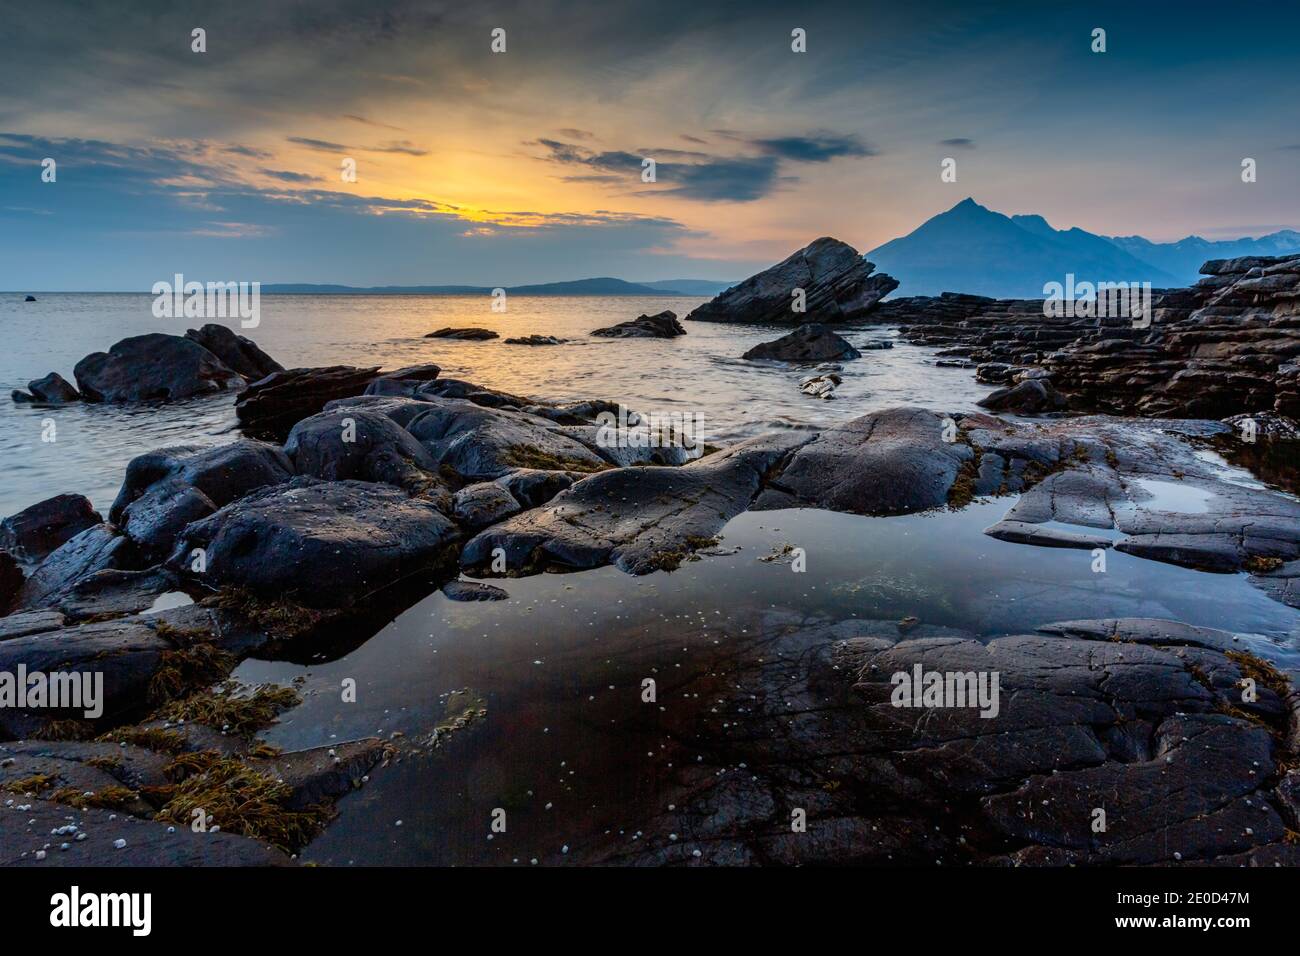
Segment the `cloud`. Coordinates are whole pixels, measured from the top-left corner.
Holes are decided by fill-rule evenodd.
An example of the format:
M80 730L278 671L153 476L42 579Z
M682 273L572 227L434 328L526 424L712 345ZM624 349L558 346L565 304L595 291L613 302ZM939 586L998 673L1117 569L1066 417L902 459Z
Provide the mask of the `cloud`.
M877 151L851 135L843 136L826 134L824 135L794 136L749 140L750 144L768 154L792 161L822 163L841 157L865 157L877 155Z
M975 149L976 145L974 140L969 138L951 138L939 141L938 145L960 149Z
M562 128L557 131L562 135L569 139L588 140L594 138L594 134L585 130L573 128Z
M312 175L288 171L265 168L259 168L257 171L262 174L285 182L296 183L307 183L315 181L317 177Z
M303 146L313 150L338 153L346 151L350 148L342 144L304 137L291 136L286 138L288 142Z

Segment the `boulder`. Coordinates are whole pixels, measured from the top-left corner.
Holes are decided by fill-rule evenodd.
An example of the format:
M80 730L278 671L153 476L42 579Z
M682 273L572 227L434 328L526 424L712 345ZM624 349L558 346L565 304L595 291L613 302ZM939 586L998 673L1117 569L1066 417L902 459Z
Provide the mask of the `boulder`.
M18 390L12 391L12 398L15 403L24 404L62 404L81 401L81 394L57 372L51 372L42 378L30 381L26 393Z
M509 344L533 346L558 345L566 341L566 340L551 336L534 334L526 336L508 338L504 340L504 344Z
M391 484L413 492L440 483L434 474L438 466L428 451L408 432L388 415L360 407L337 407L299 421L289 434L284 450L298 474L332 481L350 479Z
M899 285L896 279L883 274L873 276L874 265L865 261L852 246L824 236L779 263L733 287L691 312L686 319L700 321L767 323L841 322L858 318L871 312L880 300ZM804 312L794 312L794 292L800 289L804 292Z
M627 338L668 338L685 335L686 331L677 318L676 314L668 309L655 315L640 315L637 319L598 329L591 332L592 336Z
M461 602L495 601L508 599L509 595L504 589L491 585L479 582L456 580L447 583L441 589L442 593L450 600Z
M215 355L228 367L237 372L250 382L256 381L274 372L283 371L283 367L268 355L251 340L234 332L225 326L209 323L196 330L187 330L185 337L199 344Z
M992 411L1022 414L1035 414L1061 411L1068 405L1066 399L1047 382L1040 379L1026 379L1011 387L999 389L982 399L977 404Z
M28 577L16 599L16 607L25 610L51 607L60 596L69 593L79 581L99 571L107 569L129 569L139 566L139 557L130 539L107 523L95 525L74 536L46 557Z
M180 574L190 574L190 554L195 547L206 550L206 571L193 577L210 587L239 588L265 599L293 602L310 608L345 608L404 579L438 570L454 559L455 527L431 501L410 497L393 486L357 481L328 481L299 477L286 484L261 489L186 527L168 564Z
M472 531L491 525L521 510L520 505L505 487L495 482L481 482L466 486L454 495L453 515L462 526Z
M823 400L833 399L835 391L842 381L841 377L838 373L828 372L804 380L800 385L801 392Z
M244 387L246 380L203 346L188 338L157 333L125 338L113 345L107 353L99 352L87 356L77 363L74 373L84 401L115 403L167 402Z
M365 396L412 396L415 391L427 383L436 380L441 372L441 367L435 364L411 366L384 373L373 380L366 388Z
M283 442L297 421L321 411L329 401L363 394L378 372L378 367L361 368L348 366L333 366L316 368L298 368L275 372L249 386L240 396L236 404L236 413L244 433L248 436Z
M241 439L229 444L205 450L187 445L161 449L135 457L127 466L123 485L110 511L110 520L134 542L142 554L156 561L169 555L176 537L189 522L208 516L221 507L258 488L287 481L293 474L293 466L283 451L272 445L249 439Z
M100 524L103 519L84 496L73 494L62 494L42 501L0 521L0 549L7 551L19 562L34 564L39 562L74 536L91 527Z
M766 360L805 364L859 358L862 354L844 339L822 324L808 323L774 341L759 344L746 352L742 357L748 360Z

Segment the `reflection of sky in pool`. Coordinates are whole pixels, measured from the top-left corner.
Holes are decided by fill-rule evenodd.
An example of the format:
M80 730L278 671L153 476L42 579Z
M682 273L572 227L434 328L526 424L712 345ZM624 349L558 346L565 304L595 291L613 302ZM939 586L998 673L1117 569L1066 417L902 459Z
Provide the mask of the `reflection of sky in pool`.
M441 719L447 693L468 686L486 699L488 715L435 754L410 756L375 774L366 788L339 804L342 818L311 846L306 858L333 863L503 863L556 849L579 817L589 826L615 826L628 805L655 799L664 774L653 758L667 745L665 728L636 726L639 681L647 674L703 673L736 642L754 642L774 615L895 620L907 616L992 637L1059 620L1127 616L1165 618L1241 632L1244 645L1291 668L1300 663L1300 613L1268 598L1241 575L1209 574L1107 551L1105 573L1094 573L1088 550L1039 548L999 541L982 534L1012 503L1007 499L975 504L961 512L873 519L819 511L748 512L729 523L721 546L741 551L685 564L679 571L634 578L614 569L500 581L512 596L506 602L454 603L435 592L342 658L308 665L247 660L235 676L249 682L303 678L304 702L264 735L271 742L292 749L399 731L416 740ZM523 806L509 840L487 841L489 812L510 800ZM787 561L758 561L786 544L806 549L807 572L795 574ZM346 676L357 680L357 703L341 703L339 686Z

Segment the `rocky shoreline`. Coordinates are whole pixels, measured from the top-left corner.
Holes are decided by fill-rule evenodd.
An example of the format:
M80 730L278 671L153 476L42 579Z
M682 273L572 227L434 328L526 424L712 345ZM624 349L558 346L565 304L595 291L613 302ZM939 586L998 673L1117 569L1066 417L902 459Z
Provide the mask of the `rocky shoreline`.
M8 864L285 864L328 824L333 803L417 745L374 738L282 754L256 736L297 700L292 688L234 686L226 681L242 658L296 652L344 632L363 635L439 587L454 600L499 600L507 591L458 576L505 578L615 566L631 575L673 570L710 552L727 522L743 512L806 508L880 517L963 507L973 500L1007 497L1008 511L985 534L1027 546L1110 551L1214 573L1242 573L1273 600L1300 609L1300 501L1231 480L1203 451L1209 441L1235 439L1241 416L1258 418L1266 442L1296 414L1300 259L1207 262L1201 286L1158 294L1151 328L1045 318L1041 303L958 296L880 301L896 284L835 240L821 240L686 317L706 321L779 322L803 327L745 357L814 363L862 355L822 323L888 324L1008 391L990 398L998 410L1042 420L897 407L817 430L768 434L704 454L634 440L635 422L607 400L551 405L442 375L439 366L284 368L249 340L219 327L128 339L77 364L77 388L46 376L14 401L154 401L233 391L243 437L217 448L167 447L133 459L107 517L77 494L58 495L0 522L0 670L103 675L103 712L93 717L39 707L0 707L0 830ZM757 640L723 649L709 680L732 670L752 700L743 741L717 732L712 715L674 732L710 759L677 775L675 811L647 818L635 849L593 837L571 861L691 864L704 844L712 862L1294 863L1300 819L1296 694L1287 675L1237 645L1235 635L1173 621L1067 621L984 642L960 630L864 621L779 619L760 625ZM985 672L993 660L1011 697L996 721L959 708L916 715L890 705L889 675L913 668ZM609 340L686 334L671 311L592 332ZM1088 823L1101 793L1118 824L1099 835ZM793 280L804 282L809 312L789 314ZM791 833L791 808L806 811L807 832ZM1197 507L1170 505L1171 488Z

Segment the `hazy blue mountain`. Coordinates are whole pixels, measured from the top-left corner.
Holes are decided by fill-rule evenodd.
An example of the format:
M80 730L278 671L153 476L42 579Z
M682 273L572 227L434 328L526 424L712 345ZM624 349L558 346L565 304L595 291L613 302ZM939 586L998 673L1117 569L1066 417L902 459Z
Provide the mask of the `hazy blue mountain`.
M1172 274L1137 257L1109 240L1080 229L1055 230L1040 216L1008 216L992 211L969 198L927 221L911 233L867 252L866 257L901 283L892 297L953 291L1003 297L1041 298L1045 282L1065 282L1067 273L1074 273L1076 281L1149 282L1156 288L1184 285Z
M738 283L713 280L687 279L671 279L640 283L660 290L694 296L715 296Z
M698 293L683 293L646 284L631 283L617 278L600 277L595 278L509 287L505 287L508 294L573 296L580 295L605 296L654 296ZM492 287L453 285L357 287L342 285L297 283L299 284L269 284L262 287L262 293L279 294L417 294L428 295L491 294Z
M1109 241L1133 255L1176 276L1182 284L1190 284L1198 278L1199 267L1207 260L1232 258L1255 255L1270 256L1281 255L1300 251L1300 232L1288 229L1256 238L1244 238L1232 240L1207 240L1195 235L1172 243L1154 243L1140 236L1108 237Z

